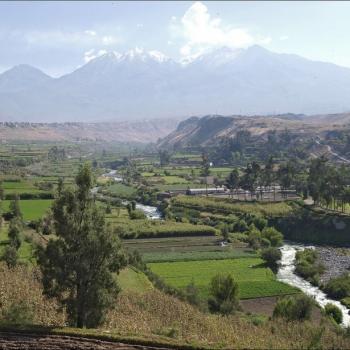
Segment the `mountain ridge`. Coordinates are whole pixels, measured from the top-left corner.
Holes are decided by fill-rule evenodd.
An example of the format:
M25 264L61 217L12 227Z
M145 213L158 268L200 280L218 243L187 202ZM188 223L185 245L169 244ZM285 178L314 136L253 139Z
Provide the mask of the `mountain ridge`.
M329 63L308 60L297 55L275 53L259 46L253 46L246 49L232 49L224 47L203 55L186 64L175 61L157 51L132 50L122 54L114 52L105 54L96 58L74 71L58 78L52 78L35 68L31 67L31 74L25 74L15 68L0 74L0 121L60 122L77 121L135 120L159 118L169 118L193 115L217 114L228 115L234 114L257 115L290 113L299 114L317 114L338 113L350 111L350 69Z

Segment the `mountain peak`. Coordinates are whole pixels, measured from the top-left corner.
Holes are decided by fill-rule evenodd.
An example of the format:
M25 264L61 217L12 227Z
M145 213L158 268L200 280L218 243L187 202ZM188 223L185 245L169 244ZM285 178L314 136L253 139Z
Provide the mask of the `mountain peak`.
M30 74L34 75L35 74L48 77L48 78L50 77L39 69L30 65L26 64L18 64L9 69L2 74L3 75L23 74Z
M92 60L91 62L102 61L121 62L125 61L130 62L140 62L154 61L159 63L163 63L171 60L170 58L161 52L156 50L146 51L141 48L136 47L125 52L121 53L114 51L108 52Z

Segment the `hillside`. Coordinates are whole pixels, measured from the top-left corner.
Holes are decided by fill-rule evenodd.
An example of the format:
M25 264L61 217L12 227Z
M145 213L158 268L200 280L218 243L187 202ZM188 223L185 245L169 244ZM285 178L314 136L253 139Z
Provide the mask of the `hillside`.
M14 141L76 141L80 140L93 141L122 142L137 142L144 143L155 142L160 138L165 136L175 129L179 120L148 120L144 121L124 122L96 123L0 123L0 139L4 142L13 140Z
M190 146L205 146L217 144L219 140L225 137L233 138L239 130L248 130L252 136L266 138L267 133L272 130L281 131L287 130L296 133L305 138L310 137L322 136L326 131L337 129L342 129L344 125L350 125L350 114L321 115L311 116L287 114L286 115L266 116L256 116L252 117L244 116L232 116L210 115L202 117L192 117L179 123L177 129L158 142L159 147L164 148L184 148Z
M232 49L224 47L202 55L187 63L175 61L156 51L131 50L123 54L111 52L96 58L72 72L58 78L51 78L36 68L25 65L17 66L0 75L0 121L49 122L113 121L179 117L191 115L203 115L208 113L256 115L295 113L313 114L346 112L350 110L350 69L327 63L313 61L294 55L274 53L259 46L253 46L246 49Z

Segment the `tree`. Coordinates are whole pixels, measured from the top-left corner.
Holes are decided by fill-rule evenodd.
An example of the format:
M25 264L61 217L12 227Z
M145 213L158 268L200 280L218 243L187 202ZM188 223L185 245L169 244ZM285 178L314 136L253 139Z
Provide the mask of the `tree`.
M281 233L273 227L265 227L262 231L262 238L264 238L268 239L273 247L277 247L281 245L283 240L283 236L282 233Z
M277 263L281 258L281 252L278 248L272 247L268 247L270 248L263 249L261 252L261 258L265 261L268 266L274 269L277 265Z
M231 274L226 275L222 274L218 274L212 278L210 285L210 297L208 300L208 306L210 311L216 313L220 313L226 315L231 313L238 308L239 304L239 291L237 282L235 282Z
M12 217L22 219L22 214L19 203L19 197L20 196L16 195L14 200L11 201L9 207L9 209L11 213Z
M210 164L209 159L207 154L203 152L202 155L202 156L201 175L205 178L206 192L207 192L208 183L207 178L210 174ZM208 195L208 193L205 194Z
M121 249L121 244L117 237L105 223L104 213L98 208L91 195L90 191L93 185L93 180L90 167L86 165L80 169L75 181L77 187L64 189L54 202L52 208L55 232L58 239L50 239L46 247L38 248L38 263L42 272L42 280L45 294L49 297L55 297L67 310L70 323L78 327L95 327L103 321L105 310L113 304L119 289L114 276L126 263L126 258Z
M238 188L239 182L239 173L237 169L238 168L236 168L232 170L232 171L229 175L227 179L227 185L230 190L231 196L232 198L233 196L233 190Z
M169 152L166 150L160 150L159 152L160 162L160 166L162 167L169 164L171 156Z
M12 246L17 250L20 248L21 244L21 232L20 234L21 226L22 226L21 223L18 218L12 218L9 225L8 236L11 247Z

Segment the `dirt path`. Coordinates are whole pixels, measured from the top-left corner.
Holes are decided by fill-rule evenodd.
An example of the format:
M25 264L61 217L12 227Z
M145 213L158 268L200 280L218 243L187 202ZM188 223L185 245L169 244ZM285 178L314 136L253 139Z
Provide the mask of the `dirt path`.
M56 350L121 350L166 350L163 348L140 345L132 345L116 342L93 339L81 337L59 335L39 334L32 333L0 332L0 349L3 350Z

